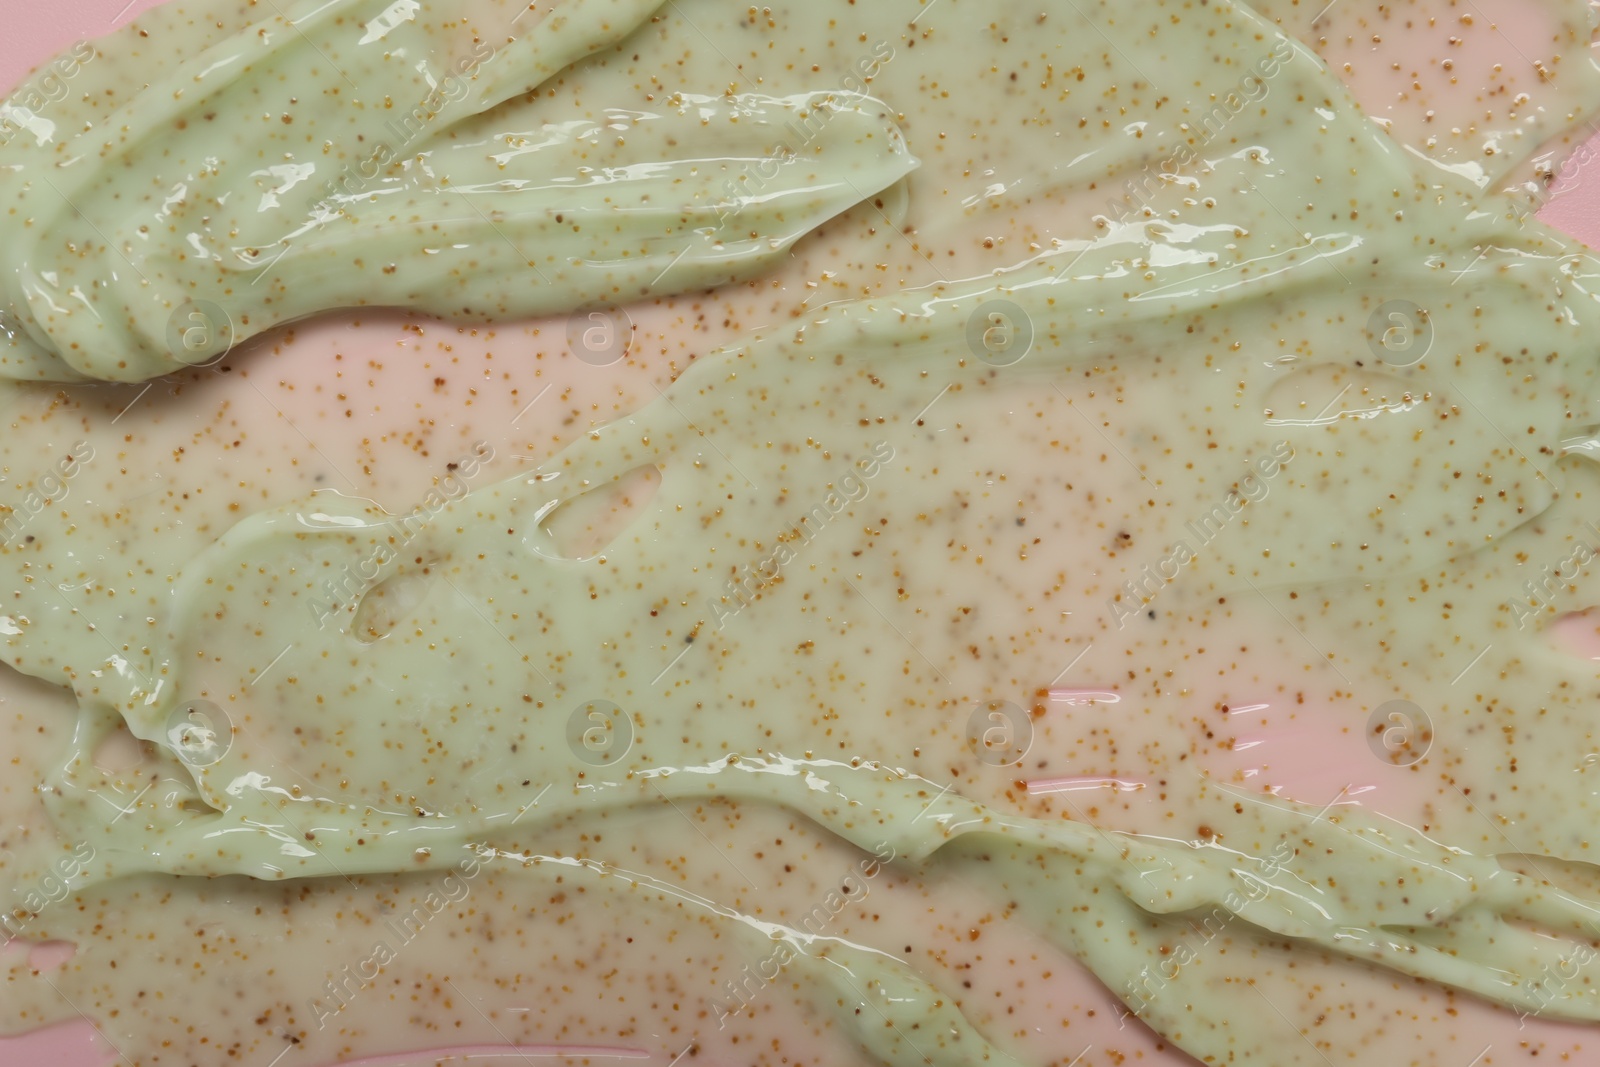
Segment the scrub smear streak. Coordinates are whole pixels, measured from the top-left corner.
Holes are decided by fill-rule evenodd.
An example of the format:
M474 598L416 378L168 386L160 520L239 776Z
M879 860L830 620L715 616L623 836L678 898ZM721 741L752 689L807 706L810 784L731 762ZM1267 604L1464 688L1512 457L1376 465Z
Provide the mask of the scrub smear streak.
M1588 3L1047 0L811 0L756 7L699 0L171 0L35 69L0 109L0 724L0 923L5 929L0 1061L248 1066L452 1062L471 1057L739 1065L1506 1065L1600 1060L1600 735L1599 259L1534 215L1582 181L1600 93Z

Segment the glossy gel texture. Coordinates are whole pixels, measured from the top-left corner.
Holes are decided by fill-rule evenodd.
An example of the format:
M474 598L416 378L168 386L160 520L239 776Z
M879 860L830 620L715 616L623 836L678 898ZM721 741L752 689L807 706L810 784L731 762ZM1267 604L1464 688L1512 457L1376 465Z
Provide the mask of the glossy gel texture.
M1148 1025L1202 1061L1282 1065L1359 1052L1374 1027L1338 1000L1349 976L1414 977L1550 1019L1596 1020L1592 952L1600 895L1584 881L1595 796L1585 777L1597 680L1593 665L1554 649L1542 626L1585 603L1581 571L1533 597L1522 583L1575 553L1592 490L1594 261L1517 211L1515 166L1575 116L1546 114L1492 167L1375 125L1311 52L1244 5L1100 5L1008 20L947 0L958 26L910 32L895 13L860 34L905 43L872 91L895 115L869 109L790 191L854 188L859 167L880 175L816 220L903 178L913 153L943 178L933 94L899 103L891 76L928 84L972 40L1009 59L1013 39L1049 58L1048 73L1026 65L1028 120L1073 152L1013 148L1042 205L1078 224L995 273L833 303L696 359L655 401L491 482L489 448L463 455L410 515L330 492L257 510L190 557L143 537L43 524L4 552L19 606L4 618L7 657L20 671L73 688L77 735L40 793L58 840L93 852L70 877L101 928L125 929L143 904L166 892L230 928L214 968L236 984L194 1012L207 1041L269 1057L290 1041L326 1058L376 1051L443 1025L431 1015L456 979L397 942L449 910L494 981L521 982L529 961L503 949L492 900L538 893L547 945L579 944L608 1005L647 1003L691 1045L731 1030L769 1062L848 1055L890 1065L1034 1062L1000 1015L958 993L951 973L847 898L956 885L1005 921L1084 965ZM1423 799L1410 821L1345 803L1296 803L1239 774L1208 773L1251 726L1224 726L1249 690L1378 732L1380 758L1355 777L1408 768ZM1154 800L1043 801L1027 784L1098 774L1144 787ZM649 1028L606 1019L545 1020L532 1034L623 1047ZM1056 706L1054 686L1113 685L1126 728ZM116 347L84 344L74 372L119 380L171 368L157 354L123 374ZM762 827L776 842L723 850L700 826L709 810ZM124 728L151 747L137 775L99 769L94 753ZM812 1037L769 1036L763 1006L789 995L808 1005ZM563 5L528 35L564 65L601 45L559 32ZM631 953L606 934L621 913L658 954L643 975L616 977ZM583 306L604 294L564 277L542 304L474 308L483 314ZM303 948L351 917L355 915L338 977ZM630 249L662 219L592 206ZM1593 106L1595 73L1577 46L1559 90ZM1393 742L1378 711L1402 699L1432 723ZM334 276L288 252L284 289L331 289ZM397 258L394 286L438 287L426 258ZM1587 41L1587 10L1559 7L1553 40ZM225 54L240 46L172 18L157 26ZM570 536L610 505L624 520L592 540ZM485 62L468 99L514 89ZM73 918L39 906L35 932L71 933ZM678 936L714 938L694 960L670 955ZM421 17L404 25L441 48L456 40ZM571 83L602 88L615 74L598 61ZM1274 1014L1255 1001L1285 987L1300 995ZM89 310L138 303L84 290ZM1339 1033L1284 1042L1327 1017ZM120 1004L120 976L85 979ZM274 18L242 39L290 32Z

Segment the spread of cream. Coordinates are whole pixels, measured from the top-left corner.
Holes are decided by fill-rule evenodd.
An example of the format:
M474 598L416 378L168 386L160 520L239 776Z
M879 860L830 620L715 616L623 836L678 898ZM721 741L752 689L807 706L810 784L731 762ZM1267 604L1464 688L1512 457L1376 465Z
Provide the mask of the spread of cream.
M650 0L234 3L167 4L72 58L71 94L16 121L0 149L0 369L16 409L3 457L16 488L0 546L3 657L38 683L8 716L7 753L30 773L0 868L10 936L78 946L52 982L28 962L12 968L4 1025L15 1032L84 1012L131 1064L312 1062L474 1042L759 1062L1066 1063L1091 1039L1044 1031L1067 1014L1034 993L979 1004L956 956L981 940L1086 966L1107 988L1098 1011L1144 1024L1204 1063L1468 1062L1372 999L1414 979L1549 1020L1599 1020L1600 885L1588 855L1600 751L1590 723L1600 672L1553 639L1593 602L1594 302L1600 262L1525 216L1550 144L1600 104L1587 5L1550 4L1526 70L1483 63L1483 97L1449 136L1368 115L1329 69L1342 46L1294 3L902 4L740 8ZM146 380L167 375L170 407L237 390L275 330L329 309L401 307L473 324L572 312L562 343L607 363L659 306L694 307L699 289L776 274L811 241L820 299L729 327L640 402L534 445L486 431L437 448L434 483L406 510L234 463L252 428L229 416L171 453L206 450L153 502L128 489L154 451L118 421ZM1353 743L1327 749L1341 787L1315 798L1237 755L1314 722ZM1477 65L1488 19L1441 4L1439 37ZM901 258L827 247L846 218ZM1345 42L1387 9L1347 1ZM52 704L72 706L70 741L37 725ZM508 988L543 1007L489 1007ZM542 392L507 409L538 422Z

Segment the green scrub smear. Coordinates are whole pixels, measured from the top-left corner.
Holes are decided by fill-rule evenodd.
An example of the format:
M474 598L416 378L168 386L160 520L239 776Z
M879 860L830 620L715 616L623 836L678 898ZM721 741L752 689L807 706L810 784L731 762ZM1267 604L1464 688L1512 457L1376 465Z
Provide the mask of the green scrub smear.
M656 110L552 115L540 89L563 68L615 46L660 5L634 2L568 3L546 17L509 3L462 5L457 13L344 0L253 12L258 21L232 36L180 48L180 60L140 68L150 83L118 107L89 91L55 105L48 132L19 130L0 153L12 223L0 372L15 379L138 381L210 361L257 333L337 307L404 307L464 321L503 320L709 287L759 274L816 225L904 180L917 164L881 104L859 92L670 94ZM97 59L82 67L87 82L123 72ZM181 6L168 18L181 36Z
M596 936L612 911L671 914L756 961L751 1002L779 983L866 1063L1028 1064L1007 1026L944 987L948 975L898 942L770 916L821 893L797 845L725 855L688 816L637 838L656 864L604 858L605 845L658 816L733 810L872 857L851 893L956 881L1092 972L1145 1023L1202 1062L1281 1065L1324 1062L1249 991L1260 975L1326 965L1421 979L1526 1013L1592 1023L1600 898L1577 877L1598 811L1580 773L1537 773L1593 748L1594 665L1553 651L1541 624L1584 603L1580 574L1533 624L1515 604L1528 560L1565 560L1595 478L1580 431L1593 427L1595 259L1520 218L1502 191L1516 164L1466 176L1448 146L1417 152L1370 120L1310 51L1245 6L1149 4L1079 11L1052 8L1030 30L1073 89L1028 89L1063 156L1040 164L1041 193L1093 211L1004 271L829 306L701 357L654 401L494 483L480 449L411 516L329 493L251 514L172 574L148 573L131 530L95 547L129 609L53 611L36 576L68 572L84 550L53 530L0 550L17 606L4 618L5 657L21 672L73 689L77 732L39 793L100 926L161 891L221 917L228 899L284 891L283 911L225 920L276 946L232 966L263 977L244 1016L208 1010L216 1042L264 1054L286 1039L326 1056L382 1050L384 951L350 989L295 987L307 931L337 926L316 894L471 868L464 893L588 894L564 937ZM605 87L605 55L656 9L585 2L558 7L513 42L482 28L492 5L464 5L452 21L430 5L324 5L250 27L243 8L203 29L161 12L153 24L193 55L147 102L89 115L69 148L12 149L14 377L141 379L185 362L158 344L169 309L210 298L252 332L341 305L396 304L476 320L655 294L659 270L680 290L753 273L821 221L900 182L942 136L883 84L871 96L666 93L663 111L495 133L465 118L395 165L370 144L377 93L413 100L452 68L463 113L550 106L538 86ZM1431 751L1406 765L1441 779L1419 826L1352 805L1308 805L1204 772L1206 717L1276 669L1284 701L1311 691L1357 731L1390 700L1432 708ZM1086 649L1147 741L1133 756L1101 752L1050 693ZM1027 781L1091 771L1139 776L1162 801L1147 812L1041 808ZM660 482L606 535L574 549L570 518L642 481ZM51 851L4 869L18 907L64 938L74 920L25 900ZM97 766L96 751L124 728L148 747L148 781ZM192 181L159 236L128 200ZM253 300L238 248L277 248L279 272ZM728 1024L762 1026L743 996L691 1024L704 1041ZM330 181L315 225L285 230L303 191ZM1578 54L1561 89L1595 103L1594 72ZM828 118L804 151L772 151L806 116ZM474 209L449 254L434 233L466 203ZM357 108L333 72L362 59ZM1587 35L1587 9L1573 4L1557 25ZM139 272L107 267L143 240ZM281 188L251 167L282 154ZM946 0L978 39L985 16ZM71 155L53 191L42 160ZM1479 648L1470 686L1449 677ZM23 988L23 1020L47 1011Z

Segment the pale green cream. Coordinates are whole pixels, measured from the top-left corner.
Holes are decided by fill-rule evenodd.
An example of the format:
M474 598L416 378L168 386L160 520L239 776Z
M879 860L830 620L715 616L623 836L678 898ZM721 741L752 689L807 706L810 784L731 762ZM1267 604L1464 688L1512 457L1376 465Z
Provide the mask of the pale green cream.
M761 272L814 226L901 180L916 164L878 102L846 89L790 95L673 93L651 112L612 108L599 120L528 104L500 108L571 64L617 43L660 5L657 0L572 5L544 19L509 4L484 5L470 24L406 4L304 3L251 31L215 39L192 34L184 58L119 109L92 99L61 100L48 131L17 130L17 142L41 142L3 186L12 218L0 374L19 379L137 381L211 360L258 332L333 308L394 306L477 321L534 315L712 286ZM91 79L119 74L99 59L83 66Z
M93 849L84 894L149 893L150 875L315 879L526 864L646 887L727 928L751 960L787 945L780 972L869 1057L891 1064L1027 1063L889 942L807 934L684 879L528 846L569 826L607 832L665 804L778 808L920 876L957 876L1092 970L1151 1026L1208 1063L1315 1063L1242 988L1278 950L1349 957L1555 1018L1598 1020L1591 940L1600 934L1600 900L1577 879L1599 811L1584 773L1598 679L1591 664L1562 654L1513 607L1531 573L1570 558L1599 485L1580 444L1595 429L1594 261L1520 219L1491 176L1426 163L1368 120L1311 53L1242 5L1096 7L1091 35L1068 4L993 33L1040 36L1054 69L1028 100L1064 157L1025 148L1045 203L1077 220L1003 273L831 305L700 359L653 403L493 485L471 455L411 517L328 493L259 512L166 574L132 532L107 531L95 564L75 528L4 551L19 592L5 621L7 658L24 673L71 684L80 710L73 748L41 792L60 839ZM368 219L362 196L288 243L276 282L235 318L253 331L341 303L395 303L488 318L640 296L731 175L751 182L787 116L828 107L816 152L775 167L774 190L714 223L720 243L693 246L672 289L757 270L813 225L905 178L914 154L946 181L937 135L889 75L926 85L939 72L938 44L880 52L868 27L859 53L885 70L868 99L824 105L819 94L674 95L609 138L581 122L501 139L480 125L385 179L385 192L436 223L435 175L479 189L505 218L468 220L459 257L434 266L413 232ZM309 102L341 87L317 61L409 100L427 79L398 61L401 37L436 64L494 36L486 3L463 23L432 23L415 5L330 4L222 37L158 14L156 28L197 55L126 108L127 140L95 126L77 148L10 150L8 248L27 316L12 374L140 379L175 365L159 344L167 312L192 296L237 297L252 266L183 250L272 246L285 214L256 206L268 180L230 155L351 121L351 108ZM1204 719L1254 685L1286 703L1309 690L1364 732L1368 712L1397 697L1429 709L1428 822L1412 827L1357 808L1320 809L1196 774L1200 734L1151 732L1137 755L1107 755L1082 723L1061 720L1046 692L1089 652L1136 726ZM505 99L623 38L653 4L569 4L471 70L463 110ZM1144 778L1166 799L1160 812L1039 809L1018 781L1093 770ZM573 552L569 516L654 470L660 487L593 551ZM144 206L203 151L216 154L213 227L196 191L172 203L169 230L140 237ZM91 757L122 725L160 749L158 801ZM60 613L32 586L74 571L115 571L121 603ZM1021 765L994 766L975 745L990 700L1027 708ZM1393 300L1426 310L1427 352L1382 347ZM310 1040L363 1004L314 991L289 1029ZM497 144L538 171L527 189L490 188L484 154ZM134 276L81 233L117 221L115 242L151 242ZM85 216L42 208L44 160L64 150L63 184ZM296 184L316 184L362 157L344 133ZM621 76L597 62L558 82L583 99ZM1582 575L1538 603L1543 618L1586 605ZM593 151L619 169L612 183L565 183ZM186 710L198 706L221 742L186 749ZM1564 91L1594 102L1594 74L1577 55ZM947 0L959 24L976 40L988 16ZM201 125L210 107L241 119L226 135ZM240 1019L218 1036L273 1047ZM597 222L570 236L551 217L569 211ZM245 104L268 87L300 103ZM155 132L185 116L190 127L170 143ZM1482 648L1469 683L1450 677ZM524 238L540 256L503 255Z

